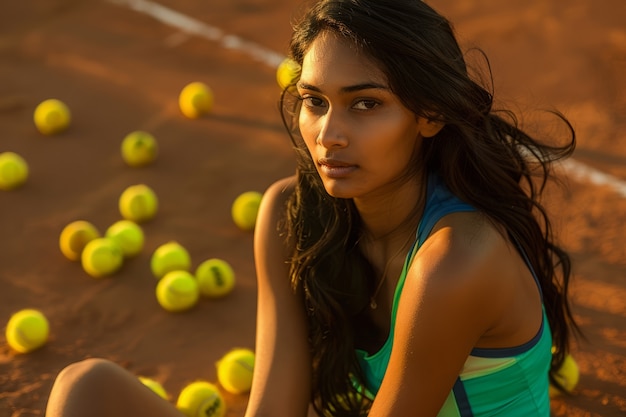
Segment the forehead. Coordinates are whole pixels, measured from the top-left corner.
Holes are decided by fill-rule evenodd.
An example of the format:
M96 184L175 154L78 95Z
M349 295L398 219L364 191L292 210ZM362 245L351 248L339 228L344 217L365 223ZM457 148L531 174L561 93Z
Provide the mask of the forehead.
M327 83L331 80L345 85L349 85L366 81L387 84L386 76L377 62L352 42L331 32L322 32L313 42L304 56L301 75L301 81L315 85Z

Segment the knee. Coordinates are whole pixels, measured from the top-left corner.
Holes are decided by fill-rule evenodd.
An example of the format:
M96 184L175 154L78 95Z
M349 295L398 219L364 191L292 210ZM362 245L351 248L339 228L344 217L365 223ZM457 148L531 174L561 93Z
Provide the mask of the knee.
M69 365L61 370L54 382L49 396L46 411L46 416L70 416L79 415L86 410L98 409L97 405L104 405L111 401L114 394L111 389L116 387L115 381L120 378L122 368L110 361L102 359L87 359Z
M105 383L119 373L119 366L109 360L97 358L91 358L76 362L71 364L61 370L56 380L56 384L68 384L73 385L86 382L95 383L102 381Z
M69 365L60 371L53 385L51 395L51 399L64 403L69 401L73 402L80 398L80 402L97 401L106 401L107 396L112 395L124 372L120 366L110 361L103 359L87 359Z

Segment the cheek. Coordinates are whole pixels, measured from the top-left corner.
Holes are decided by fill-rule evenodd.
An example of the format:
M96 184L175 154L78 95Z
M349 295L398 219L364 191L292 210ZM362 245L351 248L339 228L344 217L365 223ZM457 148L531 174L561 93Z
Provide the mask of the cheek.
M298 124L300 133L307 147L310 151L314 147L317 136L317 131L315 127L315 124L311 117L301 112L298 119Z
M412 125L407 124L405 120L399 120L395 123L386 123L379 126L372 126L367 133L375 143L374 147L378 148L378 152L382 155L387 155L395 157L402 156L406 157L401 159L409 158L419 140L417 132Z
M420 142L413 130L408 129L406 130L397 130L395 131L387 130L386 136L379 136L379 138L383 137L387 140L377 140L375 145L369 147L370 154L375 155L378 165L392 171L403 170L407 168L413 161L413 157L418 150ZM381 135L385 133L381 132Z

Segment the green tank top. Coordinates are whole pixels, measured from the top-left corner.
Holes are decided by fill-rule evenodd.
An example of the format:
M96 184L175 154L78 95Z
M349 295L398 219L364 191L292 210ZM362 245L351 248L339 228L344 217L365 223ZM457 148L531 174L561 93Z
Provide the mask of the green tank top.
M499 349L473 349L467 359L462 370L437 417L503 416L510 417L549 416L550 410L548 370L550 366L552 338L544 308L541 327L535 336L529 341L519 346ZM463 211L475 211L473 207L463 202L451 193L437 176L431 175L428 182L427 200L423 216L418 228L416 241L408 254L394 294L391 319L390 334L380 350L370 355L360 349L356 351L357 357L367 384L366 388L372 397L378 392L384 376L391 353L397 309L408 269L415 254L424 242L437 221L447 214ZM537 278L529 262L525 259L538 284Z

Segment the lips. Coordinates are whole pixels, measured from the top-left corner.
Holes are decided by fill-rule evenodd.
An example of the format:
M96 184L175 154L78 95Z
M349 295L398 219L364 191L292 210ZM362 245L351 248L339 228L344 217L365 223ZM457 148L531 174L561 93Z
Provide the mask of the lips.
M328 177L336 179L345 177L347 176L357 169L357 165L353 164L343 161L335 159L329 158L320 158L318 162L320 169L320 171Z
M318 163L322 166L326 166L330 168L339 168L355 166L354 164L353 164L335 159L329 158L319 158Z

